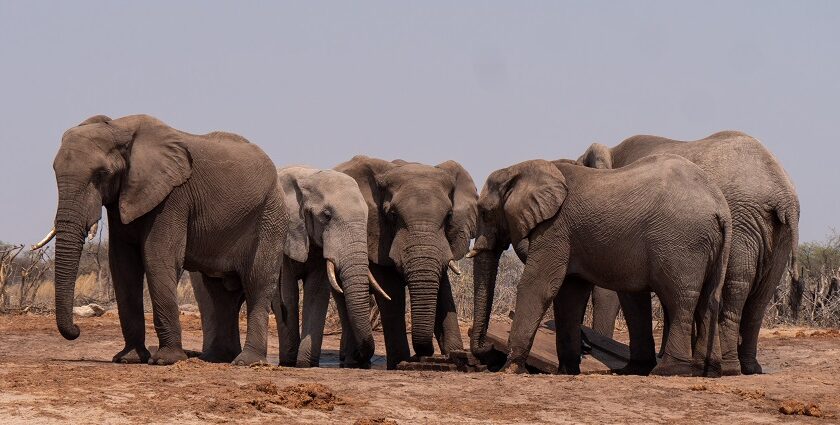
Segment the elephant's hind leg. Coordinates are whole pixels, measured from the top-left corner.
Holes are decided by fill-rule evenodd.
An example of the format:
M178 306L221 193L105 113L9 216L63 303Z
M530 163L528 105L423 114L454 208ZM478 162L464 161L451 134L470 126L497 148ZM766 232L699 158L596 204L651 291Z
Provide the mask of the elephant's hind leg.
M278 248L283 246L288 220L280 197L273 194L268 198L256 229L254 251L239 274L245 295L247 314L247 326L245 344L242 352L231 362L236 365L248 365L266 362L269 312L281 276L282 260L282 250Z
M225 287L222 279L200 276L200 282L193 282L194 290L198 298L200 293L205 292L201 296L207 299L202 303L207 303L211 307L202 311L202 327L204 334L204 342L200 359L204 361L220 363L230 363L241 351L239 320L239 312L244 301L244 294L241 288L231 290ZM198 274L191 272L191 277Z
M722 291L720 325L721 365L723 375L736 375L741 373L741 364L739 358L739 334L743 318L744 309L756 275L758 259L757 247L762 242L747 241L742 233L736 233L733 237L726 278Z
M651 375L684 376L693 376L693 355L692 351L693 337L694 314L700 294L703 276L688 278L685 282L699 282L695 285L691 284L679 287L674 283L663 285L662 290L657 293L671 321L668 331L667 342L661 362L651 371Z
M611 339L613 338L616 319L620 308L620 304L617 292L595 286L592 291L592 329L599 334Z
M247 318L247 326L245 344L241 353L233 360L232 364L245 366L266 362L267 348L268 321L274 287L280 278L278 271L266 266L272 262L259 261L260 266L252 269L242 283L245 295Z
M619 375L648 375L657 364L655 349L655 342L653 337L652 322L651 297L650 292L643 291L641 292L622 292L617 294L621 304L630 337L630 360L626 366L616 371Z

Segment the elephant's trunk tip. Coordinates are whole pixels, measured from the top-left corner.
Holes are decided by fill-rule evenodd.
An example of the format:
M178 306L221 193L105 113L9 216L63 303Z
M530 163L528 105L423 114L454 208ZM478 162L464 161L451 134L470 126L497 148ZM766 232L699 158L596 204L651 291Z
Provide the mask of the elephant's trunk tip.
M68 325L59 325L58 328L60 333L65 339L70 340L74 340L78 338L80 334L80 329L77 324L72 323Z

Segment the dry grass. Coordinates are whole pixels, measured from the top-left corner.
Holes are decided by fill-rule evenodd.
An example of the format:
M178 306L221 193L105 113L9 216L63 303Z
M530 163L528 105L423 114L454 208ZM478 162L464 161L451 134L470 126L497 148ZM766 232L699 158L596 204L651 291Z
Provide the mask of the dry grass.
M802 268L800 283L792 282L786 273L765 316L765 325L792 324L826 327L840 327L840 235L834 232L822 243L808 243L800 245L799 256ZM19 287L21 280L20 272L33 262L46 260L23 253L14 263L4 264L3 289L0 311L27 308L46 310L53 308L54 290L51 259L45 263L45 270L40 279L24 281L27 286L22 292ZM75 305L81 305L94 302L109 308L116 306L107 263L107 242L87 245L80 266L80 275L76 282ZM506 316L514 309L517 283L523 270L523 265L512 251L506 251L501 258L492 314L498 316ZM458 315L461 320L471 321L473 316L473 272L471 260L463 259L459 263L462 275L449 274ZM196 304L188 274L184 273L177 289L179 304ZM326 326L326 332L340 332L340 323L335 305L331 299ZM654 302L654 318L661 324L662 311L659 303ZM148 311L151 307L148 290L144 289L144 304ZM590 323L592 310L588 308L584 323ZM618 323L619 328L625 326L620 316ZM551 318L552 313L549 308L545 318ZM26 294L22 303L20 299L20 293ZM410 315L407 311L406 321L410 324Z

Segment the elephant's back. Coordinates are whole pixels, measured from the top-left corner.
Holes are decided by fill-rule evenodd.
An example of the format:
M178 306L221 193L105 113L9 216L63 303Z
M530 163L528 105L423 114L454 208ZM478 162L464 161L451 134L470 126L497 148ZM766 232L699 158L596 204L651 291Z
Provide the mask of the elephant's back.
M243 217L251 216L270 199L278 196L277 171L272 161L259 146L248 142L242 137L228 133L216 132L203 136L197 136L187 142L192 159L193 174L189 182L189 189L193 196L198 201L194 203L194 213L202 215L209 212L212 217L211 221L218 221L221 226L225 221L238 222ZM228 209L221 214L212 207L213 203L224 203Z
M748 205L765 204L774 199L784 203L789 203L796 199L795 189L788 175L774 155L758 140L742 132L736 131L722 131L696 141L680 141L657 136L641 135L628 138L612 150L614 167L624 167L649 155L662 154L674 154L682 156L700 167L721 190L732 207L742 204Z

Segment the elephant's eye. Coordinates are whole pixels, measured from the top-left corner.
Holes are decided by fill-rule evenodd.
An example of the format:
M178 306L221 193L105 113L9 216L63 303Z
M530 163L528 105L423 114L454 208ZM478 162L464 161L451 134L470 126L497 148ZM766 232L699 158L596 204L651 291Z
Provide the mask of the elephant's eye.
M106 169L97 169L93 174L93 180L98 183L103 181L107 178L108 174L108 170Z
M329 221L331 219L332 215L330 211L328 210L323 210L322 213L322 215L325 221Z

